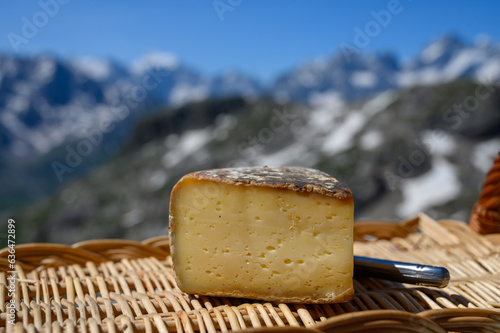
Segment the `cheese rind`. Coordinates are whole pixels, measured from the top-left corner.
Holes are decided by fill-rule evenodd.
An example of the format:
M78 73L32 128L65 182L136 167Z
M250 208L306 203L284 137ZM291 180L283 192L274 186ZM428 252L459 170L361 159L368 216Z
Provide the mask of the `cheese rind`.
M183 292L217 296L245 297L274 301L319 303L349 301L354 293L352 282L353 268L352 230L353 226L353 203L350 191L335 179L315 170L303 168L246 168L242 169L217 169L187 175L180 180L172 191L170 206L170 221L171 251L177 284Z
M351 190L333 177L321 171L309 168L301 167L282 167L278 168L260 167L242 167L238 168L230 168L205 170L188 174L183 178L195 178L201 180L207 180L237 185L248 185L264 187L288 189L297 192L314 192L331 197L340 199L344 199L352 196Z

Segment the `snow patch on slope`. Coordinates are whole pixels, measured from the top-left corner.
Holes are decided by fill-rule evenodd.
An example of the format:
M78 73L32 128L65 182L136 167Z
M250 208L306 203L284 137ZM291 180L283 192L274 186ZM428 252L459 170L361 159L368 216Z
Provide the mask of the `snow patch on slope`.
M381 93L364 104L362 108L362 112L367 116L373 117L376 114L386 109L394 100L395 95L393 91L388 91Z
M479 81L483 83L488 83L484 81L499 81L500 75L500 57L497 57L481 66L476 72L476 76Z
M256 160L255 165L264 165L276 167L286 165L293 161L295 162L300 156L304 155L307 151L306 147L300 144L296 143L289 146L274 153L266 155L260 155Z
M452 135L443 131L432 130L427 130L422 133L422 141L423 143L431 153L441 155L451 155L455 152L457 148L457 144L455 140Z
M162 164L168 168L172 167L183 161L184 159L198 151L212 139L212 130L209 128L198 130L190 130L183 133L182 135L178 136L174 134L167 137L166 142L167 147L172 148L162 157Z
M48 82L53 76L56 70L56 64L54 60L50 58L46 57L47 58L42 58L36 62L35 67L30 80L37 82L42 83Z
M374 149L378 147L382 144L384 139L383 135L380 131L372 130L367 132L360 138L360 144L362 149L369 151Z
M479 170L483 173L486 174L490 169L496 156L498 155L500 148L500 138L494 138L477 144L474 150L471 160L475 168Z
M74 62L74 66L85 74L92 79L100 81L106 79L110 75L111 71L111 66L109 62L99 59L91 57L83 57L85 58L78 59Z
M430 207L446 203L460 195L461 187L457 168L443 157L436 157L431 170L425 174L415 178L407 179L403 182L401 188L403 196L403 201L396 209L397 214L403 218L414 216Z
M378 80L377 77L374 72L368 71L356 71L352 73L350 80L351 84L354 86L362 88L369 88L373 87L377 84Z
M486 58L484 53L479 50L463 50L454 57L449 62L444 69L442 74L443 78L447 80L451 80L456 79L464 75L468 69L472 66L485 62Z
M346 117L344 121L340 123L333 126L332 133L327 136L324 143L322 147L322 151L330 155L336 154L349 148L354 144L352 138L365 126L367 118L361 112L353 110Z
M170 101L173 106L177 106L189 102L202 100L208 97L209 93L209 87L206 85L201 85L195 86L187 84L178 84L171 90L170 95Z
M430 63L434 61L440 57L442 55L443 55L446 50L445 44L441 43L432 43L423 50L421 54L421 59L423 62Z

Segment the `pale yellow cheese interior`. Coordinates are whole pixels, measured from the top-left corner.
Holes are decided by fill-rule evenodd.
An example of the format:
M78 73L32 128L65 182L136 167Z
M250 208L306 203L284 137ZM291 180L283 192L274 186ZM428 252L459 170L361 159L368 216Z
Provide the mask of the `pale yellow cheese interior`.
M243 185L235 185L188 178L181 181L172 193L171 214L171 237L174 268L178 285L183 292L211 295L250 297L272 300L279 299L286 301L344 301L349 299L353 292L352 280L353 270L353 206L352 197L342 200L313 193L299 193L289 190Z

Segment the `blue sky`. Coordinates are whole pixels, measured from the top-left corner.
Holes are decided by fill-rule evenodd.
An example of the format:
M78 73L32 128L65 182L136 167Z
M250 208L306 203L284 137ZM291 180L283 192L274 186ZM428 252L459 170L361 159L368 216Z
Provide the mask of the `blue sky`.
M149 52L157 51L173 53L184 63L209 74L235 69L267 80L292 67L312 58L323 57L339 52L342 43L355 46L356 27L365 33L368 26L373 29L366 45L360 48L361 52L380 52L391 51L404 58L412 57L428 42L437 36L447 33L457 33L469 42L482 33L487 35L500 42L499 1L455 1L399 0L366 1L218 0L163 0L141 1L54 0L24 1L7 0L0 2L0 53L11 53L26 54L50 53L60 57L84 57L89 56L111 58L126 64ZM372 13L390 12L391 7L393 12L383 25L376 21ZM14 47L11 40L14 35L25 38ZM33 23L36 31L25 28Z

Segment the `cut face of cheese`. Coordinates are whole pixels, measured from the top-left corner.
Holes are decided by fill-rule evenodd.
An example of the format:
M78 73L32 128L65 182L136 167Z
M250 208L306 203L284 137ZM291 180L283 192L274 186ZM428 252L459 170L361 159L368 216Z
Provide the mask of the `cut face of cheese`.
M171 195L170 218L171 252L178 286L183 292L207 295L241 297L288 302L341 302L350 300L354 292L352 283L353 267L353 203L350 191L334 179L319 171L302 168L265 168L267 173L262 174L262 168L212 170L185 176L175 187ZM305 179L305 175L327 177L314 183L313 178ZM305 173L303 177L293 178L300 172Z

